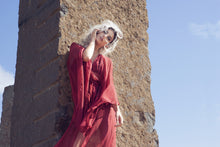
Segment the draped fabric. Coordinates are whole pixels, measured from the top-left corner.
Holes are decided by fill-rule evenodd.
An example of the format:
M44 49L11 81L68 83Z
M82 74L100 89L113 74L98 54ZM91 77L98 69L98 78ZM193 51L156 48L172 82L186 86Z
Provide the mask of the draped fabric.
M69 57L67 62L67 66L69 73L70 80L72 92L72 100L74 104L74 110L72 118L70 123L67 129L64 134L55 146L56 147L73 147L77 144L81 147L116 147L116 121L115 112L112 105L119 105L113 81L113 68L111 59L105 56L100 54L93 62L90 59L87 63L82 60L82 54L85 48L80 45L72 42L70 49Z

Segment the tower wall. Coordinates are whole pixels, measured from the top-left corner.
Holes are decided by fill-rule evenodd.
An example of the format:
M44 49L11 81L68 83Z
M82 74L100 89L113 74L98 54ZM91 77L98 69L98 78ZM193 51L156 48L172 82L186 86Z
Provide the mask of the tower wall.
M148 36L147 32L148 24L148 20L145 0L127 0L123 1L115 0L99 0L95 1L85 0L24 0L20 0L19 13L19 34L14 92L15 92L11 126L11 147L23 146L26 147L49 147L55 145L62 135L68 126L72 115L73 105L71 98L71 89L66 64L69 48L72 42L80 42L80 39L89 27L99 23L105 19L109 19L118 24L124 34L124 39L119 42L114 53L107 55L112 59L114 67L114 81L120 104L120 107L125 120L124 124L121 128L117 128L117 146L141 146L154 147L158 146L158 139L156 131L153 127L155 122L155 112L150 90L150 77L151 69L148 51Z

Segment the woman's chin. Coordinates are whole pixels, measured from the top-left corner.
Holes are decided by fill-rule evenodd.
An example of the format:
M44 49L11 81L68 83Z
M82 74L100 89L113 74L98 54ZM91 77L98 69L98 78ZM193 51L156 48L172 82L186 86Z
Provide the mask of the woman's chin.
M97 46L101 46L102 45L102 41L98 40L97 39L96 44Z

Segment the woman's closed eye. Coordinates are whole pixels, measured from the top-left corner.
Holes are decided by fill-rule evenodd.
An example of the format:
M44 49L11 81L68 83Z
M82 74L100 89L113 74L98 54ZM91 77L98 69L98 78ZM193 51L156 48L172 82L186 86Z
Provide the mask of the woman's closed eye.
M112 38L113 37L109 36L107 38L108 42L110 42Z

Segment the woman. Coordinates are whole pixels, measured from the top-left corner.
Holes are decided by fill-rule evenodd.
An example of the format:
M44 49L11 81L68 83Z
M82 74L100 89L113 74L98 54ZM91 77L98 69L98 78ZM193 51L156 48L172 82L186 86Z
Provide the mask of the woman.
M120 111L117 97L115 89L113 82L113 76L112 74L113 68L111 59L103 55L109 53L114 50L118 40L122 38L122 33L116 24L106 19L102 24L94 26L88 33L87 37L83 41L83 46L82 46L73 42L70 48L70 52L67 64L69 73L72 91L72 97L74 104L74 112L70 124L68 128L64 134L55 147L116 147L116 127L123 125L123 118Z

